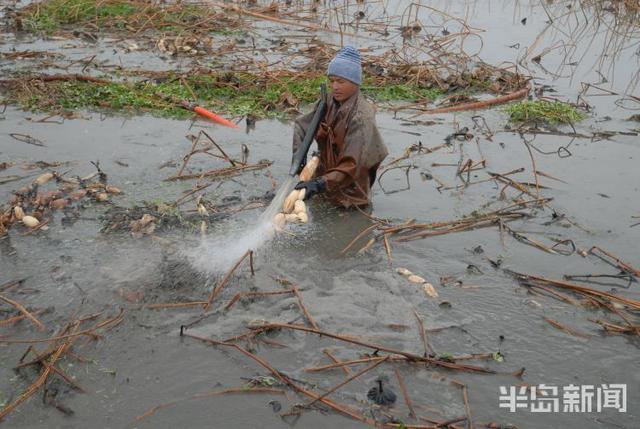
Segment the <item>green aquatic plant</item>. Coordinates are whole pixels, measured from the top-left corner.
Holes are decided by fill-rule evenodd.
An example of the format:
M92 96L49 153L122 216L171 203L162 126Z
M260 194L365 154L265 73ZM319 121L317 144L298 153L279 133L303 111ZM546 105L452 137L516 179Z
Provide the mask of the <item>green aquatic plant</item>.
M377 85L371 81L366 80L361 88L362 92L367 96L379 102L386 101L395 101L399 100L413 102L421 100L427 100L432 101L443 95L445 92L437 88L425 88L415 85L407 83L384 85Z
M137 11L135 2L115 1L98 2L87 0L50 0L33 4L23 9L19 13L24 29L28 31L52 33L64 25L77 24L85 24L91 22L103 24L109 21L111 25L118 26Z
M106 82L79 81L74 79L43 82L36 79L20 80L19 84L9 86L4 100L34 111L51 111L85 109L109 110L133 113L148 112L162 117L187 118L193 113L167 100L167 96L180 100L190 100L214 111L235 116L282 117L297 113L300 107L317 101L320 85L326 81L324 74L304 75L292 74L274 79L251 73L215 73L180 76L170 74L154 80L126 81L113 80ZM412 101L436 98L440 94L437 90L421 88L407 84L376 86L372 83L363 88L363 92L376 100L395 101Z
M510 119L515 122L546 122L554 124L561 123L573 123L578 122L586 118L586 115L569 104L561 102L554 102L543 100L537 100L533 101L523 101L506 107L504 110L510 114Z
M99 1L91 0L43 0L29 5L19 10L17 16L16 23L18 27L31 32L42 32L50 34L62 28L71 26L75 28L91 24L102 29L125 29L136 31L147 29L153 29L170 32L178 32L195 25L199 26L198 22L213 12L202 5L194 4L178 3L166 6L139 0L134 1L106 0ZM227 25L214 26L208 25L207 30L214 31L219 30L227 33L229 29Z

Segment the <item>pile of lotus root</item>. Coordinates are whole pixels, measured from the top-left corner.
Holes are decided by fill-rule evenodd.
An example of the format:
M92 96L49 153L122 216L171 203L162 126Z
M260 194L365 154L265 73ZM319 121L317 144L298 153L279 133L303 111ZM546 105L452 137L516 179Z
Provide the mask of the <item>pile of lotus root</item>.
M294 189L287 197L283 204L282 212L274 216L274 224L277 230L282 230L286 223L308 223L308 216L305 201L304 203L305 189ZM299 176L301 181L307 181L312 179L319 162L319 156L313 156L303 169Z

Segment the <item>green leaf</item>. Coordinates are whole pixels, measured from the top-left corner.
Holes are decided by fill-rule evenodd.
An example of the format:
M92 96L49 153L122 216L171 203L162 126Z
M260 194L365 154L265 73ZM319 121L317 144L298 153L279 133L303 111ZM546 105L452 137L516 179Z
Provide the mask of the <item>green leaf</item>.
M438 360L448 362L454 362L453 355L450 353L445 352L440 354L435 358Z
M272 386L276 383L276 379L272 377L268 376L264 377L262 377L260 381L262 385L267 386Z

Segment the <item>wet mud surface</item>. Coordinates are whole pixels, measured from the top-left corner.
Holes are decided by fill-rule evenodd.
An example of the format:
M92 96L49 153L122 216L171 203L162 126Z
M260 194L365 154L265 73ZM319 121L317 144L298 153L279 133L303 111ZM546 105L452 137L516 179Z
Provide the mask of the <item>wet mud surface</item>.
M252 378L272 374L233 348L212 346L180 335L180 329L201 317L202 307L151 309L150 304L204 301L229 267L216 268L232 247L252 242L247 234L264 208L247 209L209 222L204 248L198 226L168 228L136 238L128 231L100 232L110 206L127 207L174 201L191 189L194 181L164 181L176 172L192 144L185 136L205 129L232 159L242 157L242 143L249 148L249 162L273 161L271 167L220 180L203 192L213 206L236 201L239 206L263 197L287 179L292 123L271 119L258 121L253 130L232 130L204 122L81 111L82 118L55 123L36 122L47 114L22 111L10 104L0 115L0 161L15 164L0 172L0 179L16 175L26 178L0 185L0 202L8 201L13 191L32 182L43 170L24 170L23 165L39 161L70 161L71 165L55 169L84 177L96 170L90 162L98 160L111 183L124 191L109 203L87 202L74 222L62 222L62 213L55 213L48 230L30 234L18 225L0 239L0 283L25 278L23 284L5 293L30 308L40 309L48 330L40 332L26 321L0 328L1 339L45 338L54 335L75 314L126 312L123 321L96 341L83 341L73 348L82 359L65 358L57 364L88 392L76 393L60 379L50 385L58 401L73 411L72 416L42 402L42 391L8 415L2 424L14 428L110 427L115 428L175 427L358 428L368 426L320 406L295 416L280 417L293 405L309 401L271 379L261 385L287 392L241 393L190 399L193 395L246 386ZM428 365L382 364L329 396L379 421L427 424L410 419L393 367L399 368L417 414L444 421L467 415L461 391L452 378L465 384L475 427L491 422L525 428L634 428L640 418L640 364L638 335L608 335L594 319L623 323L604 310L565 302L523 287L504 269L555 279L570 275L619 272L594 256L552 254L501 233L497 226L403 242L391 241L391 261L380 240L360 255L369 235L344 254L340 252L371 222L363 213L338 211L318 201L310 203L310 221L253 249L255 276L242 264L205 317L186 332L219 340L246 332L248 326L263 322L306 323L293 294L240 299L229 311L222 308L239 292L282 290L289 282L297 286L311 315L321 329L421 355L423 347L413 310L422 318L430 344L438 356L499 352L505 359L458 360L494 370L496 374L461 372ZM559 134L546 128L519 134L502 108L409 118L416 112L380 109L376 119L392 160L420 141L425 148L441 145L454 131L467 126L473 138L458 140L434 153L415 154L400 163L408 168L387 171L374 188L373 216L398 224L413 218L419 223L446 221L507 206L518 193L508 188L506 201L499 199L503 184L493 180L464 187L464 178L473 182L489 178L487 171L503 174L523 167L525 171L509 176L521 182L535 183L528 144L539 170L540 193L563 219L544 208L529 209L530 217L508 223L510 228L551 248L557 240L572 240L578 250L600 246L639 268L640 210L639 123L626 120L640 109L637 86L632 86L638 67L637 39L615 55L616 64L597 66L606 35L602 30L594 40L587 36L575 39L576 53L568 59L554 50L540 62L524 61L538 86L547 85L558 99L575 102L585 81L612 91L617 95L586 92L581 99L591 106L588 118L572 127L558 126ZM487 63L517 62L546 27L547 15L538 2L460 2L425 2L484 30L480 55ZM310 373L306 368L332 363L323 350L329 348L339 360L357 359L372 350L299 331L273 331L242 344L287 375L323 392L345 379L341 369ZM627 412L605 409L599 413L512 413L499 406L500 386L627 383ZM9 404L38 376L34 369L13 370L28 345L0 343L0 403ZM62 44L3 32L0 51L34 49L81 57L93 54L95 47L64 48ZM391 410L375 408L366 396L379 375L386 375L399 399ZM639 283L607 278L605 284L579 283L632 300L640 300ZM152 53L138 52L119 56L129 67L164 68L181 67ZM532 51L538 53L573 34L568 17L564 27L548 29ZM402 266L431 282L439 294L434 299L395 271ZM222 160L195 157L190 167L204 171L225 166ZM485 168L457 176L459 161L485 159ZM9 133L29 134L46 145L36 146L15 140ZM29 64L1 61L0 70L13 71ZM388 4L388 14L399 14L407 5ZM546 318L571 329L572 334L551 325ZM208 257L212 270L197 270ZM168 405L145 416L145 412L163 403ZM376 41L353 39L360 47ZM478 128L476 114L483 117L486 125ZM193 201L183 209L197 212ZM523 377L510 375L524 367ZM352 366L353 374L368 364Z

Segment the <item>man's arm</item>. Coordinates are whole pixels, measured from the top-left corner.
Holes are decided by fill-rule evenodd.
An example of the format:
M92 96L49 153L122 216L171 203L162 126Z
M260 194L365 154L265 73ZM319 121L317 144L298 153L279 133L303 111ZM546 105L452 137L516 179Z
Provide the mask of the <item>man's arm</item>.
M349 125L347 133L345 137L344 148L338 159L338 165L324 173L324 178L326 182L327 190L333 191L347 187L354 183L360 169L365 168L362 157L365 147L371 139L375 126L373 122L356 115Z

